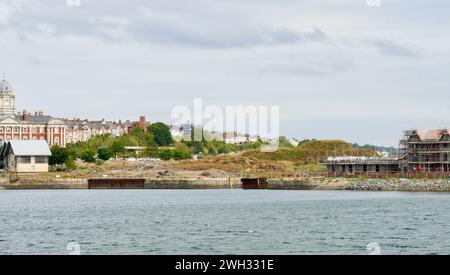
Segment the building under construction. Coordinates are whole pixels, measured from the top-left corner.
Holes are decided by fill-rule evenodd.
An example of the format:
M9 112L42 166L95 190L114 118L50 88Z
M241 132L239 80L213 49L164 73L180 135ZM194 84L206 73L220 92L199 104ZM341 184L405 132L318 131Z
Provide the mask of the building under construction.
M401 169L410 172L449 172L450 158L449 160L450 152L450 129L443 129L441 130L415 130L405 131L403 140L400 141L399 160Z
M324 163L328 169L328 173L342 174L379 173L429 173L450 174L450 129L434 130L417 130L412 130L404 131L404 136L400 142L398 156L394 158L376 158L354 157L340 157L328 158Z

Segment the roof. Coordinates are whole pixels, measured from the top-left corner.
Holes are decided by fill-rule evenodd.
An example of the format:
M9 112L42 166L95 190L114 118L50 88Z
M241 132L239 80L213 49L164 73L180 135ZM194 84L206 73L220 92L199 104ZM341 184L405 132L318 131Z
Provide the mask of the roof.
M8 144L8 148L10 145L10 147L16 156L51 156L51 153L48 145L46 141L44 140L20 140L15 141L10 141Z
M434 130L429 130L417 129L416 132L419 137L422 141L439 141L445 133L449 134L450 136L450 130L446 129Z

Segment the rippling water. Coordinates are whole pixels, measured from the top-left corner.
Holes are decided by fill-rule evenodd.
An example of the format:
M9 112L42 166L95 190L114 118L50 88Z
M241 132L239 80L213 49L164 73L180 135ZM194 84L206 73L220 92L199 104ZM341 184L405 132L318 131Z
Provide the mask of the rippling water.
M450 193L387 193L332 191L291 191L197 190L95 190L37 191L0 191L0 254L68 254L67 245L70 241L79 243L81 254L368 254L367 243L379 242L382 254L450 254Z

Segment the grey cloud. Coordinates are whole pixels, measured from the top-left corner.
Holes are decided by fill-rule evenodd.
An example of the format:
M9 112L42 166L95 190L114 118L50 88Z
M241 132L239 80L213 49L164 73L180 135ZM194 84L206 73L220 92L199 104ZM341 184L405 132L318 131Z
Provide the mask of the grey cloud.
M167 6L162 7L151 7L145 2L137 1L140 5L128 10L120 10L118 6L112 5L108 3L103 10L99 4L92 6L84 2L80 8L70 8L61 3L52 9L45 9L46 4L38 3L23 4L18 8L8 10L14 13L7 22L6 26L22 36L32 36L44 34L58 36L72 35L93 37L112 41L127 42L135 42L166 45L175 45L205 48L230 48L283 45L305 42L322 42L328 39L326 34L319 27L314 27L312 31L303 32L286 28L269 26L248 20L241 13L214 9L201 2L191 9L170 11Z
M410 57L419 57L420 55L412 50L397 44L389 40L385 39L377 39L368 42L371 46L375 47L380 53L387 55L397 56Z

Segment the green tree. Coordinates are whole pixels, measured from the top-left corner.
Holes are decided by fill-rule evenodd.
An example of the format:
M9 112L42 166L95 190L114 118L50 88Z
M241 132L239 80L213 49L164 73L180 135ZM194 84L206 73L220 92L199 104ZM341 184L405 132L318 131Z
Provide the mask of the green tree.
M69 170L74 170L76 169L76 165L74 157L71 155L70 154L66 160L65 160L64 164L66 169Z
M84 162L89 163L94 163L96 160L96 152L94 150L90 149L85 149L87 150L82 151L80 157Z
M97 151L98 158L105 161L108 160L113 157L113 151L109 148L108 148L102 147L104 148L99 148Z
M67 149L56 145L55 145L51 147L51 155L49 158L49 164L52 165L60 165L64 164L68 157L69 157L69 153Z
M173 140L171 134L170 129L166 124L159 122L153 124L148 127L148 131L153 134L156 142L159 146L167 146L173 144Z
M112 144L111 147L111 151L112 151L114 155L122 153L125 151L125 147L119 140L115 140Z
M159 157L163 160L167 161L172 159L174 155L172 150L168 149L166 149L162 150L159 154Z

